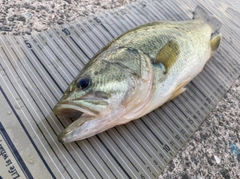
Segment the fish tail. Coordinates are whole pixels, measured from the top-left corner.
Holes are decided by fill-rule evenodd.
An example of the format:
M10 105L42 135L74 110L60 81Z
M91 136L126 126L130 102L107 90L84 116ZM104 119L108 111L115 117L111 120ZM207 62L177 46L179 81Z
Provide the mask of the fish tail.
M193 19L201 19L203 20L212 27L212 33L216 32L220 27L221 27L222 23L219 19L213 16L208 14L206 11L206 10L199 6L198 5L193 13Z

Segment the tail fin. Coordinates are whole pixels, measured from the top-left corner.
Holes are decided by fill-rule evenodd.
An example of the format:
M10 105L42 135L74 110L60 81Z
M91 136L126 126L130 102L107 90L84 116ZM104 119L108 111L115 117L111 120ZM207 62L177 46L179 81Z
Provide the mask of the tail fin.
M213 31L211 32L213 33L217 31L221 26L222 24L220 20L215 17L208 14L202 7L198 6L197 6L193 14L193 19L201 19L203 20L211 26Z

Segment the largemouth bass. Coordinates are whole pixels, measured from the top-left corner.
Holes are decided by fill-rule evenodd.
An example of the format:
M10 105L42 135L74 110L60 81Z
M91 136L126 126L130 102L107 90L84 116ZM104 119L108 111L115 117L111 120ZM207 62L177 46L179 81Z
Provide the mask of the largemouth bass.
M218 48L221 40L221 33L213 38L211 37L221 26L221 22L216 18L207 14L205 10L198 6L194 12L194 15L192 20L178 22L174 21L160 22L153 22L140 26L125 33L110 43L97 54L93 58L81 71L74 81L70 85L60 100L54 108L54 113L57 115L70 117L82 114L78 119L68 126L58 137L60 142L66 143L87 138L113 127L141 117L162 105L166 102L171 100L185 91L185 86L201 71L208 60Z

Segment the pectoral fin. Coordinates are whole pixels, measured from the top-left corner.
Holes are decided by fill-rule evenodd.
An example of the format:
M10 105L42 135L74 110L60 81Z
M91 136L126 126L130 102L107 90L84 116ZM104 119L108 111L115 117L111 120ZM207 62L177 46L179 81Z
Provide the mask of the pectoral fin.
M174 63L175 63L179 56L180 52L180 47L178 43L176 41L172 40L167 43L167 44L162 47L158 53L156 58L153 62L154 64L159 63L163 64L166 70L166 73L170 68Z
M177 85L177 89L176 87L172 95L169 99L168 101L171 101L172 100L182 93L187 89L185 88L184 88L190 81L192 79L188 79L182 83L178 86Z
M213 55L213 54L218 48L220 44L222 38L222 34L219 34L213 38L210 42L212 52L211 55Z

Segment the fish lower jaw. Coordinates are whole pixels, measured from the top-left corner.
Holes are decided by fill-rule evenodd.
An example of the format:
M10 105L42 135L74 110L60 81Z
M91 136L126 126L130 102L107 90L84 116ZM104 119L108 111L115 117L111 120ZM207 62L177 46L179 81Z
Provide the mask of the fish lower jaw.
M77 105L73 104L58 104L54 107L53 112L57 115L67 117L71 117L76 114L83 114L83 113L93 116L95 116L95 114L89 110L87 110Z

